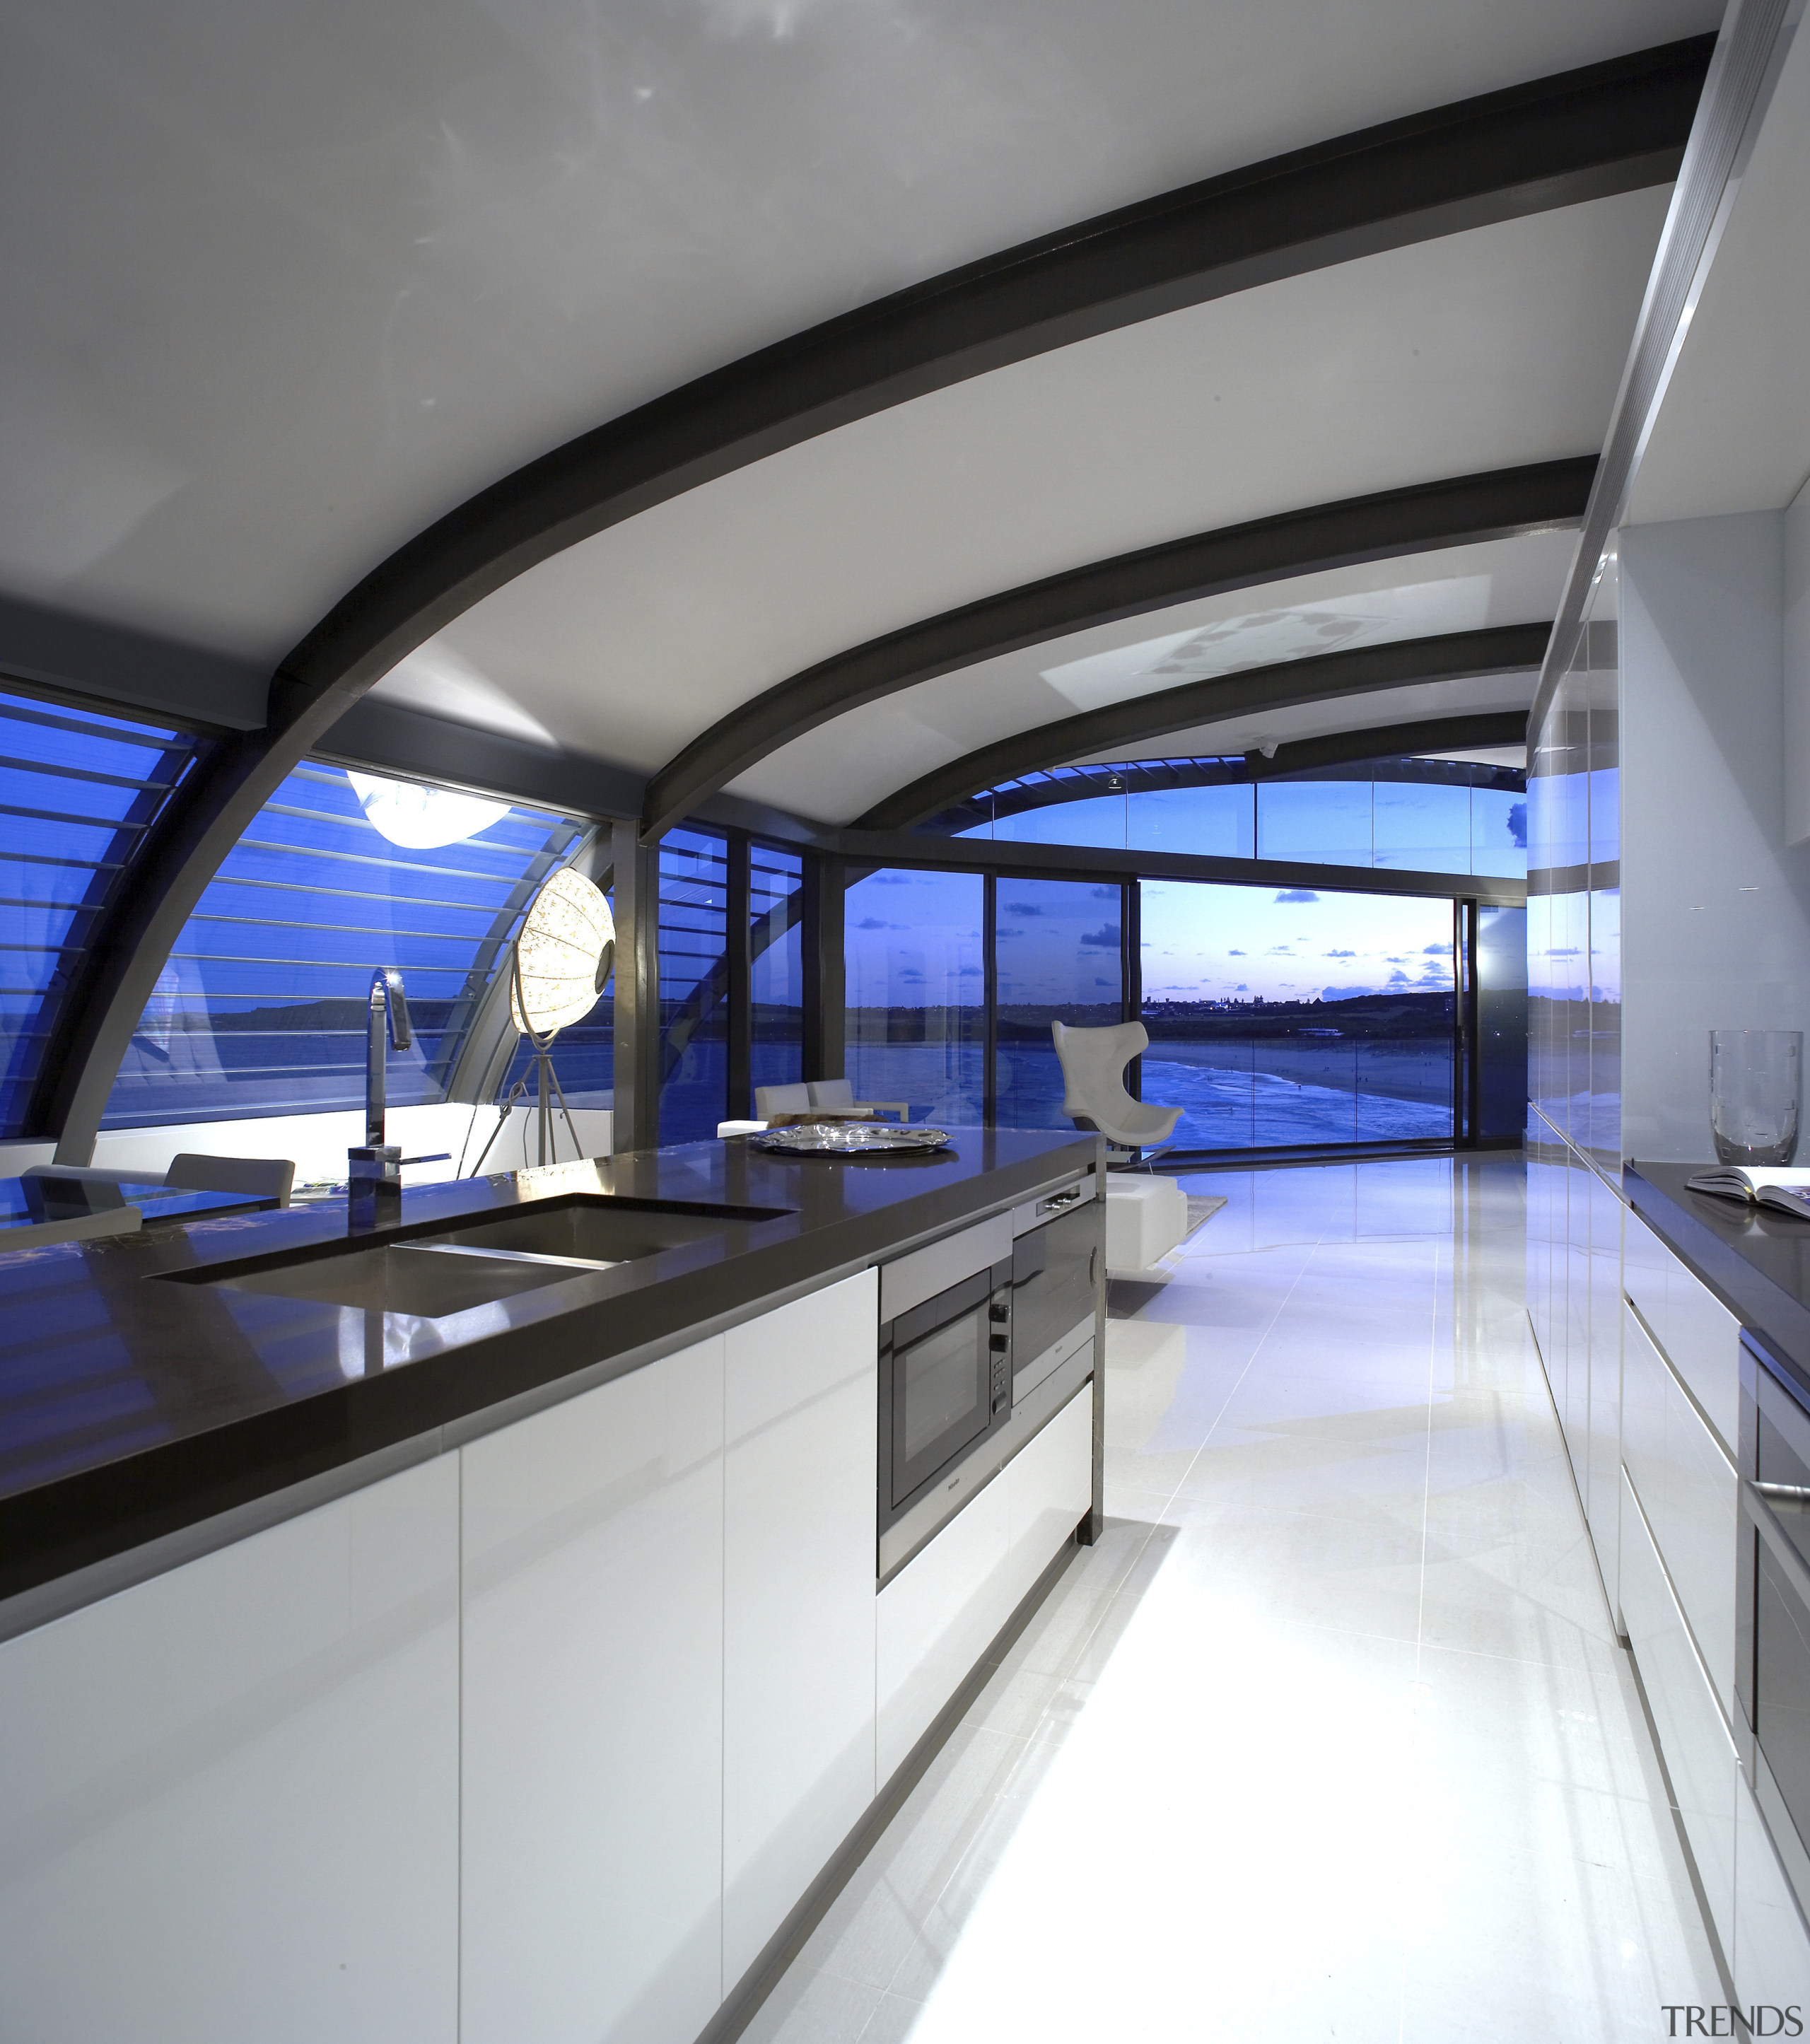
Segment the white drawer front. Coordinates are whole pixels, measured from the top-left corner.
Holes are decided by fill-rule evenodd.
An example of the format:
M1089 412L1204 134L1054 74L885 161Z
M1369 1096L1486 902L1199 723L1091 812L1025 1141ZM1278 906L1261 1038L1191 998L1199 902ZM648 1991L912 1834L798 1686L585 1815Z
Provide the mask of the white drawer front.
M1046 1567L1073 1533L1092 1501L1093 1381L1082 1386L1005 1470L1011 1503L1012 1574L1017 1598L1028 1595Z
M1750 1788L1744 1779L1737 1785L1734 1938L1729 1957L1741 2004L1749 2007L1762 2002L1780 2008L1810 2000L1810 1941Z
M1624 1335L1622 1457L1727 1719L1733 1723L1737 1476L1633 1312L1626 1312Z
M1629 1296L1731 1454L1739 1438L1739 1322L1651 1230L1631 1212L1627 1217L1624 1248L1624 1285Z
M1719 1935L1727 1951L1733 1939L1735 1827L1738 1768L1728 1731L1708 1685L1626 1476L1623 1478L1620 1577L1623 1615L1656 1726L1664 1758Z
M937 1534L878 1593L877 1615L877 1778L884 1787L1015 1608L1009 1488L1004 1475L996 1478Z

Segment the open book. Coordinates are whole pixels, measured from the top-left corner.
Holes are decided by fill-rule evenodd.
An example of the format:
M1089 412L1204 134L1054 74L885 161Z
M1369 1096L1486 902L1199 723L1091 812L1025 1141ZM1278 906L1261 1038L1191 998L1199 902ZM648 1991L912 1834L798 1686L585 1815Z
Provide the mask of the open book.
M1695 1174L1687 1181L1689 1189L1740 1200L1810 1220L1810 1170L1723 1166Z

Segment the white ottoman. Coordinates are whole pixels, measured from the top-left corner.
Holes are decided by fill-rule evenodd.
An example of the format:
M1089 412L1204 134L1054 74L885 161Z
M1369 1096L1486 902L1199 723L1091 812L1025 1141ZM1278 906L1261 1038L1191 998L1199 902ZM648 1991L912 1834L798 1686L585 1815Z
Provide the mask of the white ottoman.
M1148 1270L1186 1238L1188 1225L1187 1198L1178 1180L1170 1177L1122 1173L1106 1175L1105 1258L1109 1273Z

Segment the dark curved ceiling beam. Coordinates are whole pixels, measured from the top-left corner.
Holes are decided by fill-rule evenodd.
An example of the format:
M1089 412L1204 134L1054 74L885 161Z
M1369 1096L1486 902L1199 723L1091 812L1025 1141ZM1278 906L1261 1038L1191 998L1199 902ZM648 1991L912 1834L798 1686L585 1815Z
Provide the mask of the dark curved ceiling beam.
M282 670L304 686L373 682L436 631L529 567L624 519L813 436L970 378L1178 309L1400 246L1669 181L1676 175L1715 39L1700 36L1465 101L1266 160L1058 231L876 301L728 364L549 451L450 512L375 568L286 657Z
M1280 743L1271 757L1256 751L1245 755L1247 770L1253 778L1266 778L1321 768L1399 757L1525 744L1526 719L1524 712L1511 711L1449 716L1328 734Z
M1058 720L968 753L885 798L850 825L851 830L895 832L911 828L981 788L1121 746L1145 743L1216 720L1405 686L1539 668L1551 624L1536 623L1410 639L1292 660L1184 684Z
M1525 718L1520 711L1457 715L1335 732L1283 743L1267 755L1257 749L1242 753L1064 765L1059 780L1039 776L1010 780L978 793L940 811L923 826L928 832L953 836L992 821L1102 796L1231 784L1354 763L1385 766L1424 754L1524 744Z
M1067 634L1238 589L1374 560L1575 525L1585 510L1596 462L1589 456L1454 478L1327 505L1193 536L1079 567L920 622L839 655L777 685L713 725L651 778L641 816L642 841L651 843L770 752L850 711L944 674ZM1001 776L983 776L951 791L956 797Z

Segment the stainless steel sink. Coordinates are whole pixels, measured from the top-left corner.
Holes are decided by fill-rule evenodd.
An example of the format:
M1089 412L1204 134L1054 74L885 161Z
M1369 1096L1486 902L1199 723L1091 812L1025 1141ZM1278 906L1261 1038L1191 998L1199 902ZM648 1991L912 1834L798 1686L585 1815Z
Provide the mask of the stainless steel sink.
M444 1254L405 1244L365 1248L209 1281L222 1287L376 1311L428 1317L444 1316L551 1284L574 1274L572 1269L525 1260Z
M785 1208L691 1208L617 1202L598 1197L550 1202L462 1224L453 1230L417 1238L423 1243L608 1264L636 1260L676 1247L718 1236L735 1227L785 1216Z
M444 1228L429 1226L374 1243L361 1239L310 1246L304 1251L162 1274L170 1280L422 1317L441 1317L786 1216L791 1210L639 1201L602 1195L576 1195Z

